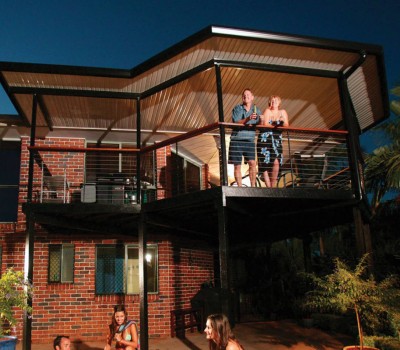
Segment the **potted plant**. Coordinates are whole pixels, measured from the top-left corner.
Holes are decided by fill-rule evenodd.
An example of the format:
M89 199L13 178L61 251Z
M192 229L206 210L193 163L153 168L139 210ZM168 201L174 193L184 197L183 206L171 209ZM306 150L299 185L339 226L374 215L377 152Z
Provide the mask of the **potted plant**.
M379 329L381 324L388 321L397 328L393 331L398 332L398 328L400 317L399 305L400 299L400 293L397 276L390 276L378 283L372 276L368 274L368 255L366 254L359 261L354 269L351 268L338 258L334 258L334 268L333 272L320 278L313 274L308 274L314 287L306 294L303 306L305 309L325 312L330 311L345 313L353 309L358 330L359 346L351 346L345 347L346 350L355 349L370 349L371 347L364 346L363 331L363 325L367 325L370 330Z
M14 270L12 267L4 272L0 278L0 349L15 349L16 337L8 336L12 328L18 324L15 315L16 308L30 313L32 310L29 301L33 294L33 289L31 284L24 277L23 272Z

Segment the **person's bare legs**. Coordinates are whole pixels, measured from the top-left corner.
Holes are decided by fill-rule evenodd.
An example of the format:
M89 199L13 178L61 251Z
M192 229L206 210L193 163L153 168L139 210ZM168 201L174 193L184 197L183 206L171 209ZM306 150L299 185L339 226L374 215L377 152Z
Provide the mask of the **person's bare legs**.
M279 170L279 162L276 158L273 165L272 174L271 186L274 188L277 186L277 181Z
M251 186L251 187L255 187L256 185L256 164L255 160L250 160L248 161L249 167L249 175Z
M271 186L270 177L269 179L268 171L264 171L263 173L264 181L266 185L267 188L270 188Z
M242 177L241 168L241 164L236 165L235 163L234 168L234 176L238 187L242 187Z

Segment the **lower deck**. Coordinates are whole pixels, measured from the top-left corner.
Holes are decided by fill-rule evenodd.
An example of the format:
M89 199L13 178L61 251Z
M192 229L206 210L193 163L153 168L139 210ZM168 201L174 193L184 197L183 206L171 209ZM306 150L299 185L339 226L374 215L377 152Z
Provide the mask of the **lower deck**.
M232 244L271 242L292 237L300 237L310 232L353 221L352 209L357 203L350 190L318 190L310 188L299 189L287 188L278 189L235 187L222 186L142 204L129 204L121 205L97 203L32 203L24 205L24 211L34 213L34 221L44 226L51 231L52 229L94 233L124 234L132 236L138 235L138 226L140 219L145 223L149 233L164 233L210 239L217 239L221 226L228 233Z

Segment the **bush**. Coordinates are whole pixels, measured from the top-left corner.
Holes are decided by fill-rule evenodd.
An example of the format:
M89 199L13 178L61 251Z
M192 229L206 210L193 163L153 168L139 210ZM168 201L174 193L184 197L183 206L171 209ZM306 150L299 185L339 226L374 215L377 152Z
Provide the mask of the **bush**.
M15 271L11 268L1 275L0 282L0 336L6 333L9 333L9 328L17 324L14 314L16 307L29 313L33 310L27 301L31 298L33 292L32 285L24 279L24 274L20 271Z
M375 347L381 350L400 350L400 341L398 338L390 337L366 336L368 337L364 337L364 345L369 346Z
M358 332L358 337L362 347L364 334L374 335L385 334L392 337L400 327L400 299L399 280L398 276L390 276L378 282L367 272L368 262L368 255L364 255L353 269L338 258L335 259L335 270L330 274L325 276L319 277L314 274L306 276L312 279L315 286L314 289L307 293L302 304L305 309L322 312L322 313L331 312L339 314L347 315L349 311L352 311L357 322Z
M357 325L352 316L347 316L332 314L326 314L316 313L311 315L314 321L314 325L318 328L324 330L338 333L345 334L352 336L357 336Z

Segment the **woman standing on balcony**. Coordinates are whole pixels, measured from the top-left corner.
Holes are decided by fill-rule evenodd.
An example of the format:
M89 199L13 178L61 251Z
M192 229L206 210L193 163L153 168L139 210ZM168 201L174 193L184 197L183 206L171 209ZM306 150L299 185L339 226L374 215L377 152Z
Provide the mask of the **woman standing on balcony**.
M209 350L245 350L242 346L236 339L231 330L230 324L228 319L225 315L221 314L214 314L207 317L206 327L204 331L206 335L206 338L209 342Z
M260 125L269 128L260 130L257 145L258 167L259 173L262 173L262 179L265 181L266 187L276 187L280 167L283 163L282 134L281 130L277 129L278 126L283 127L289 126L287 110L281 109L281 97L272 95L269 99L268 107L260 117Z
M128 319L127 313L124 305L115 305L111 323L109 326L109 330L107 338L107 343L105 346L104 350L110 350L113 339L116 341L115 349L133 350L139 348L138 341L138 334L135 322Z

